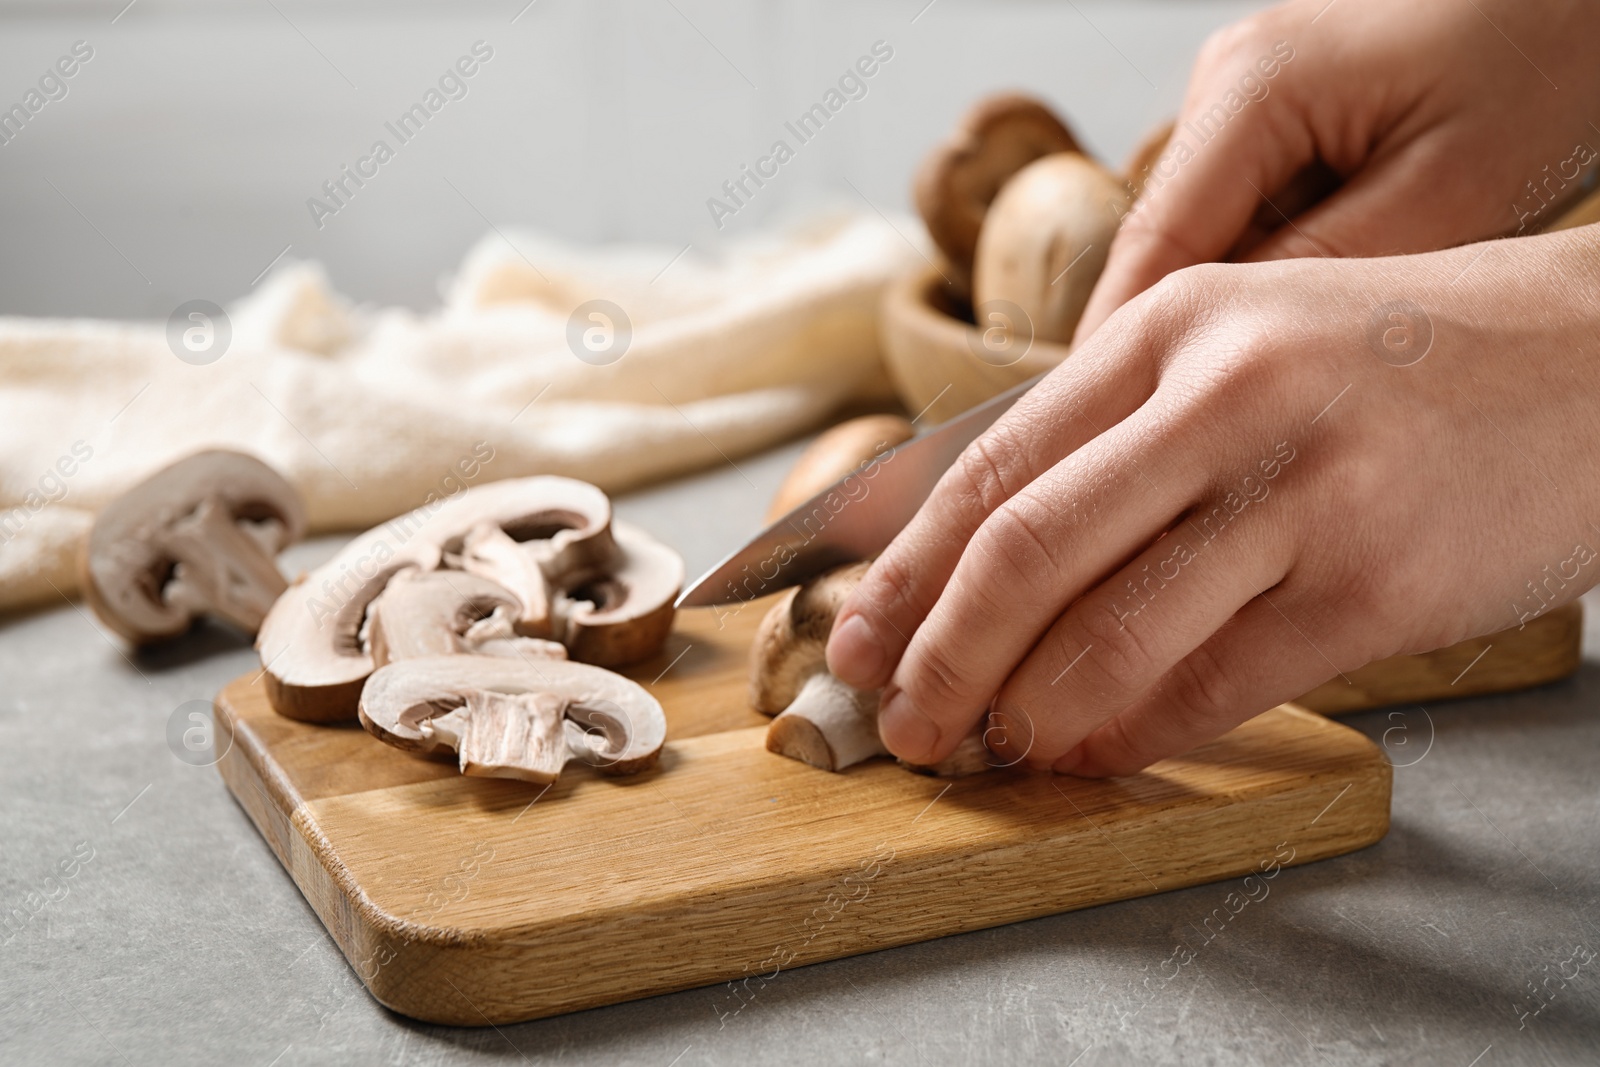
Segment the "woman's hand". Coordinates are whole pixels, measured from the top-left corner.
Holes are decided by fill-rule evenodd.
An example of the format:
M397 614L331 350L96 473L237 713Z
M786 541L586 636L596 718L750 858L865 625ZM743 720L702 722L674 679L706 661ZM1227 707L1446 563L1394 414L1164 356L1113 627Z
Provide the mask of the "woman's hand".
M1186 268L1131 301L967 451L841 609L827 652L832 671L858 688L886 686L880 732L893 753L917 763L941 759L993 709L987 739L1003 761L1091 776L1128 773L1197 745L1331 677L1385 655L1430 649L1520 623L1580 594L1600 573L1600 226L1387 260L1305 260Z
M1265 260L1310 256L1382 256L1439 249L1503 234L1534 232L1578 191L1575 177L1599 147L1600 76L1593 49L1600 41L1600 5L1585 0L1533 3L1517 0L1294 0L1229 27L1209 40L1199 56L1172 142L1118 236L1076 335L1085 339L1121 305L1176 269L1226 258ZM1344 180L1337 192L1311 207L1318 185L1306 169L1319 162Z

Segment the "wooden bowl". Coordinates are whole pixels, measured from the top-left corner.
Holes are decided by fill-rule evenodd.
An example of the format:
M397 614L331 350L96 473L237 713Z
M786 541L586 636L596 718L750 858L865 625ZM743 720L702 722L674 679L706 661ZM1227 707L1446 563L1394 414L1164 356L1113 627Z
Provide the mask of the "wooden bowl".
M930 268L899 278L885 291L880 320L882 348L889 374L904 405L923 428L939 423L1061 362L1070 352L1070 346L1020 337L986 347L985 336L974 323L972 308L964 297L953 292L936 269ZM991 315L994 324L1004 321ZM1003 332L990 334L1005 339Z

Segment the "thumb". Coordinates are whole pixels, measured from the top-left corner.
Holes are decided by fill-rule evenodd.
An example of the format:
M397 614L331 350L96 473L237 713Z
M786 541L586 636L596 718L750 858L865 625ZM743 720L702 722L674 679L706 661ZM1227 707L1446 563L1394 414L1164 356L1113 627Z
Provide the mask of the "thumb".
M1083 341L1120 306L1175 270L1224 258L1244 236L1264 196L1275 193L1316 157L1313 138L1303 119L1294 114L1280 92L1245 104L1238 113L1231 113L1223 100L1244 100L1223 74L1219 88L1193 87L1166 149L1150 169L1144 192L1124 220L1112 244L1105 267L1076 329L1075 342Z

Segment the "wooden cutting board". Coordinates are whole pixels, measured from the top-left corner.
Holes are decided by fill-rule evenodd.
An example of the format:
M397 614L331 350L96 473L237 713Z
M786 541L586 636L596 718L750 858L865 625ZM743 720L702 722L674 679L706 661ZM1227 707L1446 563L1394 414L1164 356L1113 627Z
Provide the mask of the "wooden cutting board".
M1245 899L1280 868L1353 851L1381 839L1388 827L1391 767L1367 737L1298 707L1280 706L1181 759L1166 761L1137 776L1102 782L999 770L954 781L918 776L882 759L833 775L765 752L765 723L745 701L745 653L766 601L720 620L713 611L685 611L664 653L628 673L653 691L666 709L670 738L657 769L633 779L609 779L574 765L548 790L516 782L463 778L453 767L386 747L357 727L323 727L291 721L270 711L258 674L235 680L215 702L220 772L373 995L387 1007L421 1020L467 1025L513 1022L723 981L707 995L718 1014L735 1013L786 968L1221 879L1237 880L1217 902ZM1383 691L1381 671L1361 688L1366 697Z

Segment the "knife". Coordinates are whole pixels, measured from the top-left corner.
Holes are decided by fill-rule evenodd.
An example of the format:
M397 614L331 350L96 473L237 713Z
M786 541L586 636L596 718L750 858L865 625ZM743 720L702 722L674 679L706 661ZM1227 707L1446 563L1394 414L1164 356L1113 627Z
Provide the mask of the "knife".
M1045 375L1040 374L904 443L854 471L783 516L699 578L676 600L677 607L697 607L746 602L804 582L832 567L876 556L910 522L943 474L966 448Z

